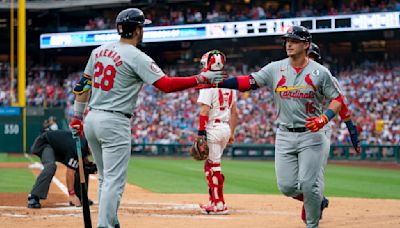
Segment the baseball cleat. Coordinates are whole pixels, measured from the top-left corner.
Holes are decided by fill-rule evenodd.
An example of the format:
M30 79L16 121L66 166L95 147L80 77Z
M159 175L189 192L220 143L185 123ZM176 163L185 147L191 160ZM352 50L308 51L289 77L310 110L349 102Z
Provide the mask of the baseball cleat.
M227 204L223 204L219 206L220 207L213 205L200 205L201 210L202 214L209 215L224 215L229 214L229 211L226 205Z
M320 221L322 218L323 211L326 207L327 209L329 205L329 200L325 197L323 197L323 201L322 199L320 210L321 210L320 217ZM306 215L304 205L304 203L302 209L301 217L304 223L306 223Z
M39 197L33 195L29 195L28 198L28 206L27 206L28 208L37 209L41 208L41 206L40 202Z

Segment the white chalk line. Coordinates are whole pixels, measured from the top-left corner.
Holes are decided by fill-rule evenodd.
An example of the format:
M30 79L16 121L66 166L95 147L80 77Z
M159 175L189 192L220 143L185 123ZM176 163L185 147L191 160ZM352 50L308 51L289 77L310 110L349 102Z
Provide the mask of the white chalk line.
M0 215L5 217L22 218L33 218L31 217L38 218L49 218L66 217L82 217L81 213L71 214L61 214L43 215L35 215L35 216L23 214L15 214L7 213L3 213Z
M215 219L220 220L235 219L239 219L239 217L234 217L227 215L213 215L191 214L162 214L171 211L192 211L194 210L200 212L199 204L189 204L169 203L149 202L132 201L124 203L120 206L120 213L125 214L129 214L129 211L134 210L140 211L144 210L153 211L150 213L143 212L139 213L134 212L134 216L147 217L181 218L184 219ZM230 210L230 215L241 215L245 216L246 214L259 215L289 216L297 215L295 212L280 211L264 210L240 210ZM76 212L76 214L67 214L61 215L59 214L47 215L51 217L74 216L81 216L81 207L73 207L63 206L67 204L58 204L64 207L52 208L42 208L45 210L51 212L63 211ZM22 214L0 213L0 216L13 217L42 217L39 215L26 215L26 213ZM26 207L8 206L0 206L0 209L21 209L26 210ZM95 212L95 209L90 211ZM159 211L160 213L155 212Z

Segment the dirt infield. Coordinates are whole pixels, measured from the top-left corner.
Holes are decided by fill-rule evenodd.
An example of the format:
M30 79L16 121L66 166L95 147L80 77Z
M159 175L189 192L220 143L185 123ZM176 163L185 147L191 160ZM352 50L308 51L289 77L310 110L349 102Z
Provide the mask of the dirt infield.
M198 204L207 200L207 194L163 194L153 193L132 185L127 185L122 201L119 213L119 218L122 227L132 227L145 228L149 227L160 228L182 228L213 227L224 228L247 227L305 227L300 218L301 204L293 199L277 195L247 195L227 194L226 198L230 211L229 215L212 216L202 215L198 208ZM42 201L43 209L35 210L26 208L26 198L27 194L15 193L0 194L0 221L1 227L19 227L23 228L40 227L83 227L81 208L67 207L67 196L56 186L52 184L49 196L47 200ZM324 213L324 217L320 223L320 227L377 227L381 228L388 227L400 227L400 200L342 198L330 197L330 206ZM90 180L89 198L96 200L97 180ZM65 167L59 165L56 177L65 184ZM93 225L97 220L97 205L91 206ZM38 170L34 171L36 175Z

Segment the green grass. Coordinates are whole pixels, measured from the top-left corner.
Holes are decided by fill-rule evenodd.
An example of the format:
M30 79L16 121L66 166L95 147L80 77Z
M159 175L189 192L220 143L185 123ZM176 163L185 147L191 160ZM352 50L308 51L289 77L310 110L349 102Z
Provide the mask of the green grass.
M35 178L31 170L29 169L7 168L1 168L0 171L0 192L29 192L31 189L33 185Z
M10 155L6 153L0 153L0 162L29 162L29 160L23 156L23 154L14 155ZM40 159L36 156L31 156L31 158L35 161L40 161Z
M188 159L144 158L135 158L130 160L128 175L128 182L137 185L154 192L165 193L203 193L207 192L207 187L203 171L203 162L198 162ZM368 168L348 167L332 165L328 165L325 178L326 180L325 193L329 196L359 197L366 198L389 198L400 199L400 170L388 170ZM226 178L223 190L227 193L254 194L280 194L276 185L275 171L273 162L263 161L241 161L223 160L223 172Z
M207 189L203 168L203 163L185 159L180 160L170 159L142 158L135 158L130 161L129 170L128 181L142 187L154 192L171 193L204 193ZM273 173L273 163L258 162L223 161L223 171L227 180L224 189L226 193L252 193L256 194L267 193L279 193L275 183L275 177Z

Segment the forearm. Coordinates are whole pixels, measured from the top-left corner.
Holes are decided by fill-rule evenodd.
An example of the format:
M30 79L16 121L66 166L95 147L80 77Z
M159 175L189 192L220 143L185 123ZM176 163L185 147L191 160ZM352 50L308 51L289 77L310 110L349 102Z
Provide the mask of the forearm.
M198 136L199 135L206 135L206 127L209 120L209 108L208 106L203 104L200 109L199 120Z
M258 88L259 88L254 78L250 75L243 75L245 76L240 76L232 77L227 79L222 82L218 83L218 87L221 88L225 88L238 90L242 92L248 91L250 90L254 90Z
M71 195L75 194L74 190L75 174L75 170L71 169L72 168L67 168L66 175L66 183L69 194L70 195Z
M88 91L85 92L80 94L78 94L76 95L74 105L74 116L78 117L82 117L86 108L86 106L88 102L90 95Z
M234 114L231 118L230 123L231 135L234 135L237 124L237 116L235 115Z
M197 76L181 77L172 77L164 76L155 82L153 85L160 90L166 93L174 92L183 90L197 86L199 84Z
M325 111L324 116L326 116L329 122L336 114L338 114L341 109L342 105L341 101L340 103L341 96L340 96L335 99L331 101L326 112Z
M235 102L232 107L231 111L230 126L231 131L231 135L234 135L237 124L238 115L237 111L236 102Z

